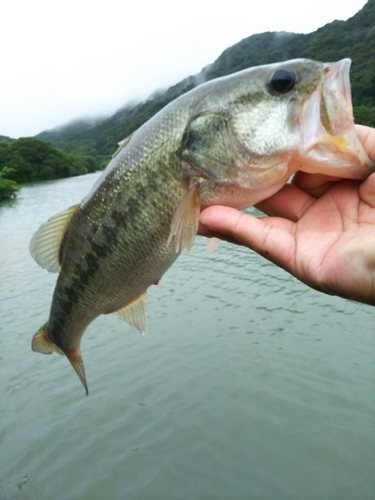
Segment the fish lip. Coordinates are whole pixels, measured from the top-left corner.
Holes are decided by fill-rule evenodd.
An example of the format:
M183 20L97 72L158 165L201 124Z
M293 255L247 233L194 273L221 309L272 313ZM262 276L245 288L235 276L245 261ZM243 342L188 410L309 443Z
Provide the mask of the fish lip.
M331 108L327 110L328 116L330 120L329 127L332 135L340 135L350 131L354 127L354 122L352 100L350 80L350 73L351 61L348 57L337 62L324 64L323 75L324 73L323 84L323 91L321 96L322 104Z
M350 73L351 60L347 58L336 62L323 64L321 81L313 95L307 98L302 108L301 147L300 154L303 164L301 170L312 173L320 172L335 176L358 179L363 180L375 170L375 164L370 160L357 136L354 127L354 121L350 82Z

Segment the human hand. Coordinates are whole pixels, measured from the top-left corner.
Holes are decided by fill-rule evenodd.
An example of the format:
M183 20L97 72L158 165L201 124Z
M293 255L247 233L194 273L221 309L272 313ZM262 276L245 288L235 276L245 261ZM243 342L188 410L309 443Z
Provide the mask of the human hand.
M370 304L375 306L375 173L369 176L364 182L349 180L334 181L326 177L299 172L294 178L293 184L288 184L272 197L258 204L257 208L270 216L260 219L231 208L222 206L211 206L201 212L200 219L199 235L214 236L247 246L284 269L309 286L319 291ZM368 155L375 162L375 129L356 125L357 133Z

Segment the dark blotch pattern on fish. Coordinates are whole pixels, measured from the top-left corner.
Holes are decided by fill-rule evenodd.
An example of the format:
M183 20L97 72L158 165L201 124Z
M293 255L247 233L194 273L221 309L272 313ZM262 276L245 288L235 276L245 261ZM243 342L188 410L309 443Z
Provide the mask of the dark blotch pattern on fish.
M109 245L113 246L117 244L118 240L118 233L115 227L107 226L108 225L103 225L103 232L105 239L108 244Z
M146 188L145 186L141 185L139 185L137 191L137 199L139 203L142 202L142 203L146 201L149 196L149 187Z
M98 261L97 263L97 258L91 253L87 253L84 259L87 265L87 272L91 275L97 272L99 268Z
M126 229L127 227L127 222L126 218L122 213L115 210L114 209L111 213L111 217L115 224L117 228L121 228Z
M98 258L104 258L110 253L111 249L110 249L109 245L105 244L102 245L94 242L91 242L91 248Z
M142 210L143 207L135 197L130 197L126 202L124 207L124 211L129 219L135 218Z
M57 323L62 323L66 317L66 316L70 311L73 305L73 303L69 300L64 299L66 298L58 297L57 300L58 307L56 311L56 314L54 319L56 324ZM64 291L67 291L66 287Z

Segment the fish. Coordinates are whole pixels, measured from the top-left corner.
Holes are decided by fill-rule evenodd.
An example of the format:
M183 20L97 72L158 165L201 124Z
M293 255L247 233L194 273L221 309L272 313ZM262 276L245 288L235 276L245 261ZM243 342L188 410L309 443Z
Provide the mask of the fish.
M80 346L82 335L89 324L100 315L114 313L142 333L147 329L147 289L158 282L182 251L189 252L196 238L200 211L211 205L220 204L242 209L272 196L299 170L352 179L364 179L374 171L375 165L369 159L355 133L349 75L351 62L348 58L331 64L304 59L296 59L273 64L258 66L203 83L170 103L128 137L121 141L106 169L83 201L52 217L37 230L30 242L30 254L43 269L58 274L48 320L32 338L32 350L45 354L56 352L67 357L88 394L88 388Z

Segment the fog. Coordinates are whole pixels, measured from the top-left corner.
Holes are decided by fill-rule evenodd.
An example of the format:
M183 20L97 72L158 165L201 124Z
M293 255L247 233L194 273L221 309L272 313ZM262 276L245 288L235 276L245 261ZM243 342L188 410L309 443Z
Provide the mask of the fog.
M3 24L0 34L0 43L3 48L2 61L2 77L0 81L0 134L12 137L31 136L81 117L110 115L127 102L146 98L157 89L169 87L187 76L195 74L218 57L223 50L251 34L267 31L287 31L308 33L336 19L344 20L354 15L366 2L362 0L354 0L350 2L316 0L313 5L293 0L256 2L252 0L235 0L222 4L210 1L196 0L177 4L168 0L134 2L127 4L113 0L95 4L86 0L66 0L63 5L43 0L8 2L2 7Z

